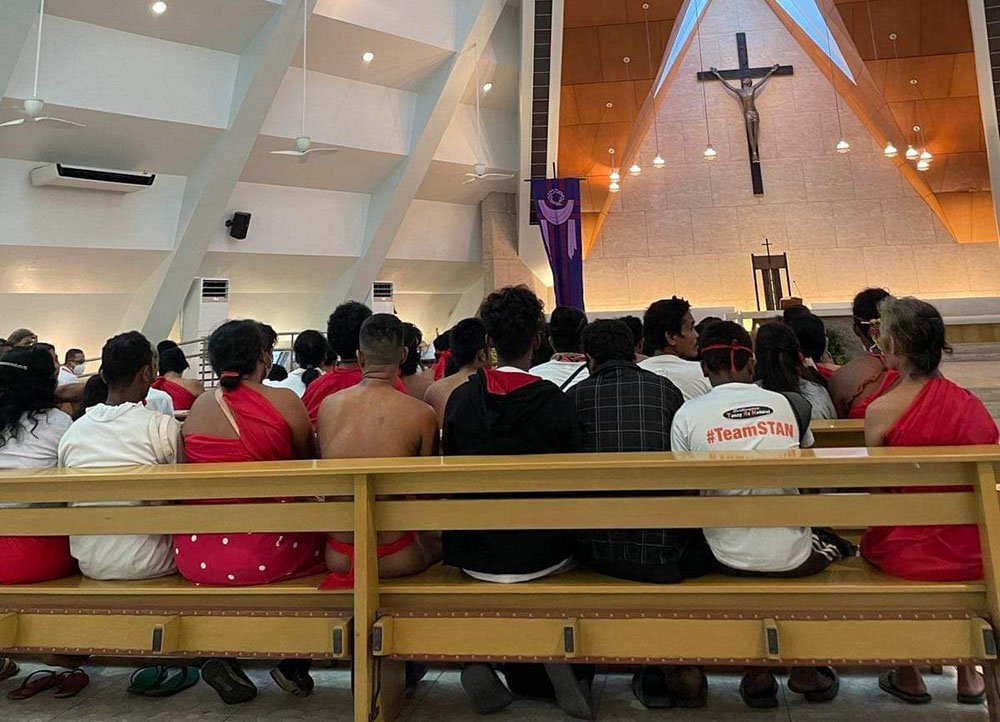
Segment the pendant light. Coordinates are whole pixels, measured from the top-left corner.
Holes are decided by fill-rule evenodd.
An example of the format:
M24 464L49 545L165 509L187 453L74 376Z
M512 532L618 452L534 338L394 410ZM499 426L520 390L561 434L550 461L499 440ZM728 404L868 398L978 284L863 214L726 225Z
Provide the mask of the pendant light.
M629 84L631 83L630 76L630 68L631 58L628 56L624 56L623 61L625 66L626 80ZM636 176L640 175L642 170L637 161L634 161L629 170L629 174L632 176Z
M708 119L707 112L707 101L706 96L705 83L699 83L702 91L703 109L703 116L705 123L707 139L708 143L702 155L704 161L711 162L717 160L718 154L712 142L711 135L711 130ZM696 8L697 17L695 30L698 42L700 71L704 72L704 64L702 40L700 30L702 15L701 15L704 3L703 0L698 0Z
M837 115L839 139L835 148L837 153L844 154L851 152L851 146L844 136L840 111L840 106L839 95L837 89L837 69L832 59L834 57L832 51L832 37L830 33L829 25L827 25L826 30L828 45L827 54L830 59L831 67L831 77L836 111Z
M656 112L655 93L653 99L653 119L654 135L656 146L656 154L652 162L653 168L660 169L666 166L666 162L660 153ZM647 43L647 51L649 71L655 82L655 73L653 67L649 22L649 3L644 3L642 6L644 13L645 30Z
M615 165L614 155L616 150L612 147L608 149L609 159L609 164L612 169L609 178L610 183L609 188L610 192L615 193L620 192L620 183L621 177L620 173Z
M912 144L909 144L905 153L905 158L909 161L915 161L919 159L920 154Z
M884 149L883 148L883 153L886 158L895 158L898 154L898 150L893 144L890 139L887 143Z

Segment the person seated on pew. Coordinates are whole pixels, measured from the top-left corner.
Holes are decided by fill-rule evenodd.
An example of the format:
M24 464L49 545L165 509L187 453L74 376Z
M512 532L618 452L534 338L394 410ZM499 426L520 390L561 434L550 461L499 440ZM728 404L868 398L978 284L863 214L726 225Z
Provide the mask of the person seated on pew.
M4 338L0 338L0 358L2 358L7 352L13 348L13 346L8 340Z
M579 309L572 307L556 307L550 317L548 338L554 350L552 357L546 362L530 367L531 374L555 383L561 390L566 391L588 377L587 360L583 353L581 336L588 323L586 314Z
M686 402L674 416L670 443L673 451L701 451L728 452L795 449L813 444L809 429L810 403L796 392L775 393L753 384L755 361L749 333L738 324L724 320L705 328L700 340L701 363L713 387L709 393ZM821 536L808 527L782 528L705 528L704 533L719 572L735 576L790 578L817 574L842 556L839 539L829 531ZM831 667L794 667L789 675L789 690L804 695L809 702L829 701L837 695L840 681ZM750 668L744 676L739 689L746 705L753 708L777 708L778 684L768 668ZM798 489L757 488L710 491L706 495L757 495L766 496L798 494Z
M446 455L494 455L560 453L581 451L581 433L572 402L553 383L528 373L533 352L540 346L544 304L525 286L505 287L486 296L479 313L498 358L497 368L481 368L452 393L445 410L442 452ZM500 530L496 531L444 531L443 538L445 563L480 581L511 584L539 579L572 568L575 536L565 531ZM470 663L463 668L462 683L475 709L483 715L501 710L513 701L513 692L531 696L555 696L558 705L571 716L593 719L590 671L559 664L533 665L505 665L506 687L490 665Z
M656 301L648 308L643 319L645 352L652 355L640 363L640 367L667 378L681 391L686 401L710 392L711 386L698 362L698 335L688 301L675 296L670 299Z
M635 357L636 363L640 363L649 357L643 353L644 344L642 320L636 316L632 315L628 315L618 319L628 327L635 340Z
M825 325L822 319L812 313L796 314L786 319L785 323L796 333L804 358L804 363L821 374L828 383L834 372L840 368L833 360L828 351L828 342Z
M70 417L59 409L56 394L56 366L47 350L37 346L12 348L0 361L0 469L25 469L55 467L58 461L58 448L60 441L72 423ZM0 585L30 583L57 579L72 574L77 566L70 553L68 536L25 537L0 536ZM22 503L2 503L0 508L22 508L41 505ZM0 664L0 676L4 667Z
M484 324L478 318L469 318L461 321L453 327L450 333L451 352L448 361L445 377L433 383L426 392L424 399L435 411L439 426L443 426L446 407L452 393L480 369L489 368L491 355Z
M759 328L755 341L756 371L757 383L764 389L780 393L787 392L798 392L808 400L812 408L811 419L836 419L837 415L828 391L826 380L815 369L804 366L798 339L791 327L779 321L765 323Z
M423 400L426 391L434 382L433 374L424 372L420 364L420 349L423 339L422 333L418 327L411 323L404 323L404 342L407 352L405 359L400 367L400 374L401 380L409 395L418 400Z
M80 378L85 372L85 357L84 352L80 349L72 348L66 351L63 364L59 367L58 384L59 386L81 382Z
M107 399L87 409L62 437L58 448L59 466L73 468L109 467L175 463L179 455L179 425L174 418L149 409L144 403L150 385L156 376L153 348L147 339L136 330L110 338L102 349L101 375L107 385ZM175 572L174 555L169 535L85 535L69 537L71 552L86 577L102 580L136 580L165 576ZM72 506L142 506L146 502L78 502Z
M943 377L939 366L943 353L950 352L944 321L935 307L916 298L886 298L880 304L881 331L879 340L888 368L901 374L899 384L869 405L865 418L865 437L867 446L935 446L994 445L1000 442L1000 432L986 407L975 395ZM889 575L920 581L962 581L983 579L982 553L976 525L937 525L923 526L876 527L868 529L862 539L862 555ZM880 678L880 688L911 704L925 704L931 701L917 667L900 667ZM965 704L980 704L985 700L984 681L972 665L958 668L958 702ZM958 492L963 488L903 487L899 492Z
M38 343L39 340L37 334L26 328L20 328L11 332L7 339L9 344L13 347L21 347L32 346Z
M408 350L404 345L404 324L393 314L376 314L366 319L361 328L358 362L363 371L362 382L333 396L321 407L317 430L322 459L432 456L438 453L438 428L433 409L422 401L396 391L395 381ZM390 578L410 575L422 571L440 558L440 535L419 535L414 532L379 532L378 537L378 563L380 576ZM326 553L326 564L331 573L320 586L325 589L352 588L354 584L354 546L352 532L330 533Z
M316 458L312 432L302 401L290 390L266 387L262 382L271 367L274 338L256 320L237 320L225 323L213 332L207 343L208 358L220 381L220 387L197 398L183 427L185 455L190 463L272 461ZM323 570L324 533L174 534L173 541L178 571L193 583L225 586L252 586L317 574ZM213 659L203 666L202 676L228 705L251 700L258 691L236 660ZM299 697L311 694L314 684L309 674L310 660L284 660L270 674L281 688ZM195 503L252 503L247 500L223 499Z
M285 381L289 378L289 373L285 367L279 364L274 364L271 368L263 382L266 385L280 388L279 384Z
M432 371L434 382L445 377L447 364L451 354L450 345L450 336L451 328L438 335L433 341L432 344L434 348L435 358L430 370Z
M681 392L668 380L635 364L635 346L633 334L623 322L614 320L597 320L584 329L582 342L590 372L590 377L565 392L574 405L583 430L583 450L590 452L647 452L670 451L671 424L676 412L684 402ZM577 551L581 561L600 573L635 581L668 584L703 575L711 569L712 559L701 529L641 529L637 530L586 530L577 533ZM704 706L707 700L707 681L703 671L695 666L648 666L636 672L631 687L638 700L648 708L682 707L691 708Z
M182 374L190 367L182 349L177 347L164 350L159 356L159 375L150 388L167 393L170 397L175 411L185 411L190 410L195 401L205 390L201 381L194 379L185 379Z
M876 399L894 387L899 382L899 374L893 369L888 369L879 342L879 331L880 325L879 304L890 295L884 288L868 288L855 296L852 306L855 333L866 350L864 354L852 360L832 374L830 381L830 391L840 418L864 419L867 408Z
M288 374L281 380L271 380L265 379L264 385L276 388L289 388L301 399L306 390L312 382L318 379L324 371L324 364L330 349L326 339L318 330L306 330L296 336L293 346L293 354L297 368ZM279 366L273 366L271 374L277 368L284 368Z
M350 301L337 307L329 318L327 334L328 342L339 358L337 365L331 370L309 385L302 398L314 428L324 399L342 390L356 385L362 380L363 372L357 360L360 329L364 321L372 315L371 309L361 303ZM395 388L402 393L407 393L406 386L397 378Z

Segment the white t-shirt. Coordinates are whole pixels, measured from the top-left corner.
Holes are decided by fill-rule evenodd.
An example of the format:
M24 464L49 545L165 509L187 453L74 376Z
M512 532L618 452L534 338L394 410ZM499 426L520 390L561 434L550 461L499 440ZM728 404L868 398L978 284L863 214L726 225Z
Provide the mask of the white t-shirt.
M671 448L675 451L725 451L784 450L800 448L800 428L789 401L780 394L762 389L754 384L730 383L715 387L707 394L687 402L675 413L671 434ZM786 528L705 528L704 535L715 557L729 567L748 571L777 572L790 571L802 565L810 557L812 546L810 527L790 527ZM799 494L797 489L767 489L708 490L705 495L784 495ZM806 431L805 447L812 444L811 432Z
M62 366L60 366L57 379L57 387L61 387L67 385L79 383L84 381L69 370Z
M668 379L681 391L685 402L708 393L712 388L708 378L704 376L700 362L686 360L672 354L664 354L647 358L638 364L642 368Z
M126 403L114 406L99 404L87 409L85 416L73 423L60 442L58 452L60 467L86 468L175 463L180 426L173 418L136 403ZM175 573L175 567L170 535L90 535L70 537L71 555L78 560L83 575L96 579L147 579ZM72 506L140 506L144 502L79 502Z
M158 389L150 388L146 398L146 406L149 410L159 412L172 418L175 414L175 410L172 398L168 393Z
M306 391L306 386L302 379L305 369L299 368L289 373L288 377L281 381L264 380L263 384L270 387L279 388L287 388L293 390L300 399Z
M71 418L59 409L51 409L32 420L25 413L20 422L22 428L16 439L7 434L3 436L3 444L0 448L0 469L23 469L56 467L58 459L58 448L60 440L71 425ZM0 503L0 508L25 508L35 506L59 506L59 504L10 503Z
M529 373L552 382L565 391L589 377L589 373L586 367L586 362L552 360L531 368ZM572 380L564 388L563 386L572 376Z

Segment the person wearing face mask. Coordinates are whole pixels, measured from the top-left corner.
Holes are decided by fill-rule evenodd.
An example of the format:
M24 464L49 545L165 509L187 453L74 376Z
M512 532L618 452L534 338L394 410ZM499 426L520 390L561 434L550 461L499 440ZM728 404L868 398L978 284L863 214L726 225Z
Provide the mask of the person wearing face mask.
M72 348L66 351L63 364L59 368L58 380L57 382L58 386L62 386L70 384L81 383L80 378L85 372L85 356L83 350L76 348Z
M711 384L704 374L698 360L698 337L689 301L674 296L670 299L659 300L652 304L646 312L643 320L644 334L644 351L652 355L638 365L642 368L667 378L682 392L685 401L704 395L711 390Z

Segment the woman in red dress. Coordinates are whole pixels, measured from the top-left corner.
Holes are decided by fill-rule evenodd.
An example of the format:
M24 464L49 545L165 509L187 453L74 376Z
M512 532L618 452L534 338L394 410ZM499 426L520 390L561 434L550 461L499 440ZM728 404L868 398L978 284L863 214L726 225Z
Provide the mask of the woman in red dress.
M316 458L311 426L302 402L292 390L263 386L271 363L273 341L258 322L248 320L226 322L208 340L208 355L213 368L220 377L220 388L198 397L182 430L187 461L194 463L268 461ZM324 572L325 533L234 533L174 535L177 568L184 577L199 584L242 586L262 584ZM228 703L246 701L256 695L256 688L234 660L212 660L203 667L203 676ZM312 691L308 660L285 660L271 674L281 687L301 697ZM201 503L229 503L246 500L227 499Z
M891 389L899 380L897 372L887 367L879 341L879 329L880 325L879 304L890 295L886 290L879 288L869 288L858 294L853 301L854 330L866 350L865 354L852 360L835 371L830 378L830 392L840 418L864 419L867 407L877 398Z
M998 444L1000 432L985 406L971 393L943 377L939 369L942 353L950 350L945 339L945 325L938 311L931 305L913 298L888 298L881 303L881 342L888 370L899 373L899 384L869 404L864 421L867 446L942 446ZM867 530L861 544L862 556L888 574L908 579L931 581L956 581L975 580L983 578L982 557L976 525L936 525L922 526L875 527ZM931 701L917 667L901 667L881 677L880 688L911 704L925 704ZM972 665L958 671L958 702L981 705L985 697L983 680ZM901 488L901 492L953 492L963 490L955 487L937 488Z
M183 373L189 368L189 364L182 349L178 347L164 349L159 355L159 376L151 386L166 393L171 397L175 411L186 411L191 409L197 397L205 391L201 381L183 378Z

